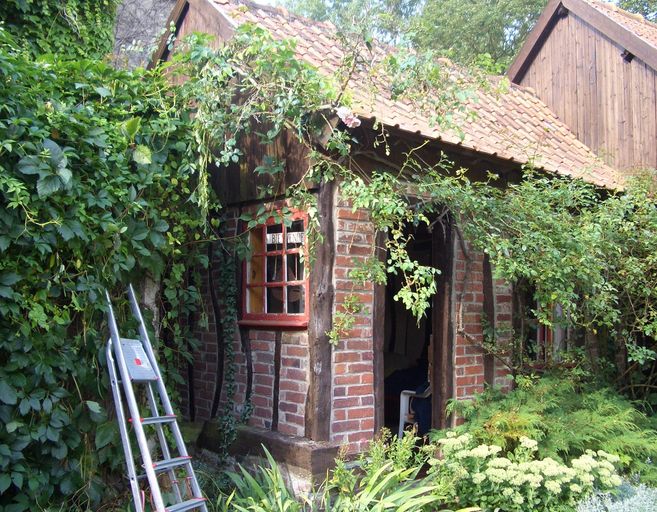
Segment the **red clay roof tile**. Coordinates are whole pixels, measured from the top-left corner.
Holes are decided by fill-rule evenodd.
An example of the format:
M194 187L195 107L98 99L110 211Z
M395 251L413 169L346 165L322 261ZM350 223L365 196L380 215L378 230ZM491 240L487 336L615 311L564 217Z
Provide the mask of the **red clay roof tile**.
M370 79L357 70L349 83L354 111L363 118L374 119L388 126L397 126L404 131L413 132L495 157L521 163L533 162L536 166L552 173L579 178L607 188L622 188L623 178L619 172L605 164L568 129L530 90L511 84L507 93L500 93L479 89L476 100L468 100L468 107L476 114L472 120L460 114L455 117L463 132L463 138L454 130L444 129L429 122L419 107L406 100L392 100L389 83L380 77ZM212 0L224 14L238 24L250 22L267 28L275 39L296 39L298 57L308 62L327 74L334 74L340 66L344 51L335 27L330 22L316 22L289 13L281 8L265 6L245 0ZM374 62L379 62L392 50L384 45L374 44L371 57ZM371 83L376 85L375 95L371 93ZM500 79L491 76L491 84Z

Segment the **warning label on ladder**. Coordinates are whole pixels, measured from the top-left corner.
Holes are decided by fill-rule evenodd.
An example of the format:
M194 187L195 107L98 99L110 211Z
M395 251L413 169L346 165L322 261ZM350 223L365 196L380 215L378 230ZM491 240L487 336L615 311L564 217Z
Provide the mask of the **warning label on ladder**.
M157 380L156 375L150 363L142 344L139 340L121 338L121 344L125 360L131 379L135 381L144 381Z

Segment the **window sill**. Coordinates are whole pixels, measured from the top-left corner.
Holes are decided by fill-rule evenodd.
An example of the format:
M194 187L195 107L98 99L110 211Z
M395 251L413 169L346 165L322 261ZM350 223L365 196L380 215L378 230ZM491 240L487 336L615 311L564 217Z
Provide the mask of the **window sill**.
M238 321L238 325L247 327L262 328L275 328L283 330L299 330L306 329L308 325L308 319L290 320L276 320L254 319L243 319Z

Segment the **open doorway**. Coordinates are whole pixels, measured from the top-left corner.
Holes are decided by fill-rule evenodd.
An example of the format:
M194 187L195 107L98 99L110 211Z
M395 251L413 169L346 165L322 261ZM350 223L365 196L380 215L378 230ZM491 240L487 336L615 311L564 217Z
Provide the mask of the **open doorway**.
M401 415L404 419L408 419L400 409L400 403L404 403L402 392L411 392L417 395L411 399L414 416L412 420L418 424L419 433L423 434L431 428L442 427L446 421L444 410L445 401L451 397L451 373L452 345L450 326L451 255L452 249L449 220L429 228L427 225L409 226L406 233L412 237L407 249L410 256L421 264L433 266L441 270L437 285L437 292L423 318L418 322L402 303L394 300L402 284L399 276L390 276L387 284L378 289L379 307L375 307L375 333L377 352L375 356L378 427L386 427L396 434L399 428Z

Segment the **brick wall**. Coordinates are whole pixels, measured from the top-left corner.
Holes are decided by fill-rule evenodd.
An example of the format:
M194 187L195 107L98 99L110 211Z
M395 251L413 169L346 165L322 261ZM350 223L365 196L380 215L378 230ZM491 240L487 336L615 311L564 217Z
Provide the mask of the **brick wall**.
M333 351L333 372L332 395L333 405L331 431L331 440L345 444L352 453L364 450L374 434L375 416L374 402L372 310L373 298L373 284L357 286L349 279L349 272L357 262L363 262L373 254L374 242L374 230L366 211L352 212L352 207L339 202L336 211L336 249L334 279L336 292L336 310L340 311L345 300L351 294L357 295L363 307L361 312L356 314L353 328L343 334L338 345Z
M484 300L483 267L484 256L481 252L473 250L467 242L464 244L469 256L469 264L460 242L457 238L454 249L453 307L455 332L454 361L454 394L457 399L467 399L484 390L484 351L481 345L484 340L482 318ZM508 335L508 328L511 322L512 292L511 286L503 280L494 280L493 287L496 331L501 338ZM506 387L509 385L507 367L499 360L494 361L494 384Z
M483 279L483 255L475 252L468 248L468 252L470 259L469 264L458 240L454 247L453 299L455 335L454 358L454 395L459 399L468 398L484 389L484 351L479 345L483 342L482 317L484 296Z
M281 350L279 394L278 409L279 413L278 426L278 431L285 434L300 436L305 436L305 407L309 376L308 332L283 332L281 338Z
M356 286L349 277L349 271L373 254L375 234L367 213L363 211L353 212L350 206L337 201L335 225L336 252L334 268L335 308L340 311L349 295L356 294L363 310L354 315L354 326L342 334L339 344L332 350L331 417L330 440L345 445L352 454L364 450L374 434L375 418L374 389L374 353L372 316L373 284ZM291 435L305 436L305 407L309 379L308 335L306 330L286 331L262 330L251 328L242 331L247 337L251 352L253 385L252 390L253 412L249 421L251 425ZM458 242L454 244L453 279L454 369L453 382L454 396L465 400L484 389L484 353L480 345L483 341L482 316L484 298L482 253L470 250L469 277L466 284L466 259ZM206 311L209 320L208 329L201 329L197 334L202 344L194 355L195 373L193 383L195 389L196 420L208 419L214 394L218 353L215 332L215 320L211 311ZM511 320L511 289L504 281L494 280L495 322L500 332L509 327ZM237 339L234 344L237 367L237 384L236 403L240 406L244 403L247 379L246 357ZM495 385L508 385L506 366L495 361ZM201 287L207 309L210 303L207 279ZM280 373L276 375L276 355L280 356ZM237 224L235 220L228 226L234 230ZM278 400L274 404L277 388ZM467 334L458 331L462 327Z
M305 435L305 405L308 383L308 338L306 330L279 331L248 328L241 331L246 340L236 339L233 344L236 367L235 381L236 385L235 402L237 415L242 412L246 399L248 375L247 360L242 344L250 346L252 379L251 397L252 411L249 421L250 425L267 429L274 429L285 434L301 436ZM216 387L218 351L215 320L211 305L210 284L207 271L202 270L203 279L200 290L203 297L203 316L208 319L207 328L198 324L194 335L201 343L193 354L194 366L195 421L209 420ZM236 233L238 212L234 211L229 217L224 227L227 233ZM189 416L188 390L184 387L181 394L183 411ZM280 372L276 375L276 354L279 358ZM214 283L219 281L218 270L214 271ZM221 406L225 403L225 388L220 401ZM274 405L277 387L278 399ZM275 420L277 411L277 424L273 424ZM277 343L281 348L276 350Z

